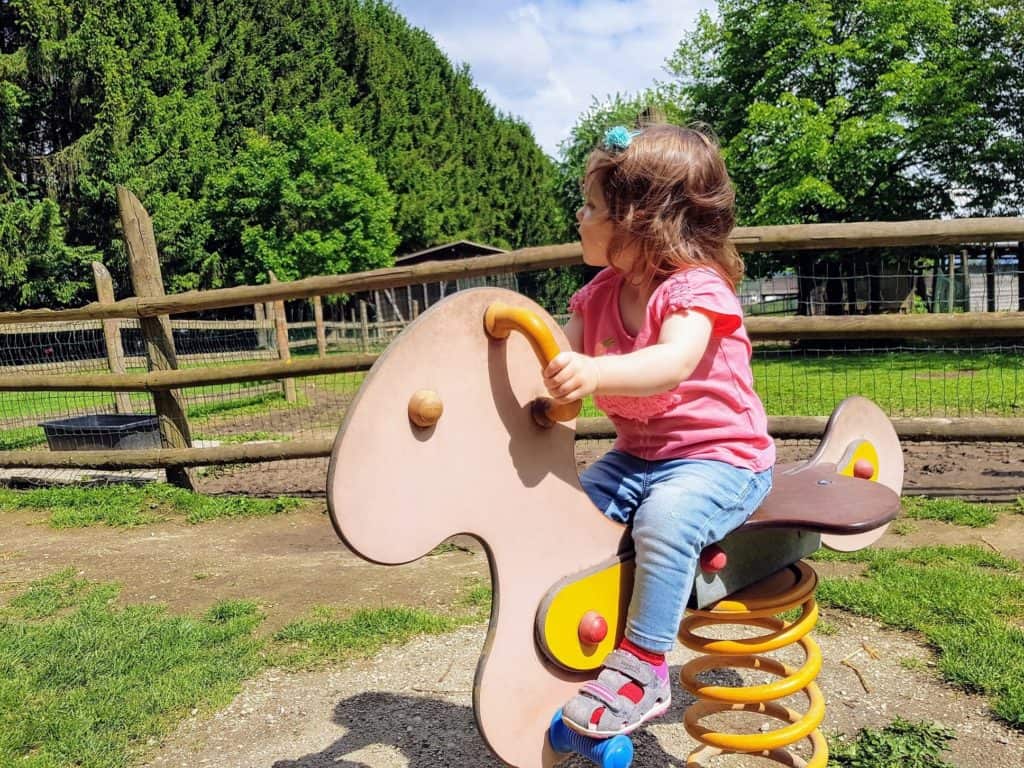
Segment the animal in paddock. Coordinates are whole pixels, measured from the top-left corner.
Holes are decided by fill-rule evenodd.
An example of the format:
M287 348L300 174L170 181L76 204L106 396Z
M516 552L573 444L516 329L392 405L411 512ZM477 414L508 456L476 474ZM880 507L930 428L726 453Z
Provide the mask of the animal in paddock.
M424 312L381 354L348 410L331 454L327 488L330 517L337 534L356 554L376 563L396 565L418 559L455 534L468 534L480 540L488 558L494 592L489 627L476 672L473 699L476 721L485 741L499 758L519 768L547 768L566 757L552 749L546 735L553 713L589 678L621 634L631 582L631 546L627 529L599 513L580 486L574 451L575 422L539 419L546 396L539 360L568 345L556 321L529 299L504 289L479 288L458 292ZM782 536L771 545L790 563L823 543L836 549L858 549L877 538L897 512L903 469L898 440L886 417L867 400L855 397L839 406L817 451L806 461L776 468L776 488L750 521L720 545L731 564L699 577L692 601L699 605L712 601L785 565L752 554L766 551L760 536ZM524 331L490 335L484 321L489 309L497 305L530 318Z

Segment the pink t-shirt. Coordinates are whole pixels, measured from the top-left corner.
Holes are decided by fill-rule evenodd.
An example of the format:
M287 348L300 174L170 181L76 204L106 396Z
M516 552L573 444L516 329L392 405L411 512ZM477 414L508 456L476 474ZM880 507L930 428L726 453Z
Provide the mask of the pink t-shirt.
M702 358L692 375L672 391L641 397L606 395L595 396L595 404L611 418L617 430L616 448L644 459L695 458L712 459L760 472L775 463L775 446L767 431L767 419L763 405L753 389L750 340L743 325L741 305L734 291L714 269L699 266L674 274L657 287L648 303L645 321L634 338L623 326L618 300L623 275L608 267L573 295L568 308L583 319L583 353L593 356L628 353L656 343L666 317L681 310L698 309L713 319L712 337Z

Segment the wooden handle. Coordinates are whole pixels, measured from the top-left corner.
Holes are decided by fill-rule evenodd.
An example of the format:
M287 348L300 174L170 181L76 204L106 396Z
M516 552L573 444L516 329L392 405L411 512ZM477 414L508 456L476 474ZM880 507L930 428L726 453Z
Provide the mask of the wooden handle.
M494 302L487 307L484 319L485 330L490 337L496 339L507 339L512 330L519 331L528 339L540 363L543 370L561 351L550 329L538 315L529 309L509 305L502 302ZM540 398L535 404L533 411L535 419L543 426L552 426L554 422L563 422L577 418L582 406L581 400L559 405L548 398Z

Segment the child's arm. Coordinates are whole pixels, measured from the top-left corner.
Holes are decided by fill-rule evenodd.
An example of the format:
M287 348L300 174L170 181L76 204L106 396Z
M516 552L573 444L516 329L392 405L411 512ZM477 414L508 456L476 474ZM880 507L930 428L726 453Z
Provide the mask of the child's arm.
M657 343L628 354L592 357L575 352L564 352L555 357L544 371L545 384L556 402L570 402L594 394L611 394L643 396L669 391L691 375L703 356L711 336L712 320L699 310L674 313L665 319Z
M581 352L583 348L583 318L575 312L571 315L570 319L562 329L566 336L569 342L571 350L575 352Z

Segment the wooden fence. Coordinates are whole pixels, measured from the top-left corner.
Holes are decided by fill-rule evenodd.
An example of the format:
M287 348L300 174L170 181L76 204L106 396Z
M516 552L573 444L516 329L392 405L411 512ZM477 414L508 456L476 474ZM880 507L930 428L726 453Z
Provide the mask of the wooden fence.
M178 389L224 383L279 380L287 396L294 377L369 370L377 356L366 353L326 355L327 324L317 308L320 296L387 289L413 284L550 268L581 263L579 243L533 248L451 262L427 262L407 267L266 284L164 295L151 221L136 198L124 188L117 192L136 296L114 302L112 291L98 288L99 301L77 309L0 312L0 325L6 333L24 332L43 323L84 323L104 329L109 355L117 355L118 322L136 322L145 341L147 374L125 372L141 359L110 359L111 373L55 374L29 370L0 376L0 391L59 391L150 392L160 419L163 449L114 451L1 451L0 467L87 467L101 469L166 468L170 481L191 486L187 467L328 456L330 439L193 448ZM732 238L740 251L761 251L889 247L1024 241L1024 218L950 220L738 228ZM746 322L753 341L840 338L1024 338L1024 312L972 314L833 317L750 317ZM230 321L172 321L169 315L246 305L263 308L244 328L276 335L276 359L210 368L180 368L186 358L174 353L173 328L227 326ZM905 438L1024 440L1024 420L997 418L941 419L894 419L898 432ZM297 299L314 299L316 321L291 327L315 328L318 358L290 359L282 302ZM769 425L774 435L809 437L822 434L825 417L773 417ZM607 437L613 432L605 419L582 419L578 426L579 437ZM359 332L366 331L365 314Z

